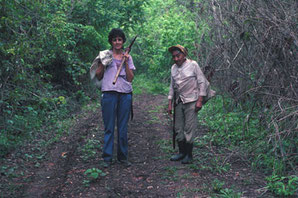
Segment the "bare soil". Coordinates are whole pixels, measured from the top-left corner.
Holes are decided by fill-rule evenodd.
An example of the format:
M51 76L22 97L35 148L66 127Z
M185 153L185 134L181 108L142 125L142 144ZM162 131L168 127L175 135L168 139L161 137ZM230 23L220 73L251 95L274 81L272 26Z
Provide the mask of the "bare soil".
M274 197L265 190L264 174L257 172L253 172L249 166L250 162L238 153L229 151L225 148L219 148L210 144L204 145L196 143L194 149L194 163L190 165L183 165L179 162L170 162L169 157L176 152L172 149L171 140L171 118L166 114L167 100L166 96L160 95L143 94L134 96L134 120L129 122L129 159L133 166L126 167L116 162L109 168L103 168L101 156L101 149L103 142L103 125L100 107L94 111L90 110L83 114L76 117L75 121L70 131L62 133L53 143L46 145L49 140L53 140L53 136L58 132L50 131L43 131L36 140L24 144L21 149L12 153L2 160L0 197L126 197L220 197L225 195L217 193L217 189L226 189L227 197L232 197L232 194L242 193L241 197ZM84 171L94 168L106 174L95 179L88 178ZM199 126L199 138L209 132L205 127Z

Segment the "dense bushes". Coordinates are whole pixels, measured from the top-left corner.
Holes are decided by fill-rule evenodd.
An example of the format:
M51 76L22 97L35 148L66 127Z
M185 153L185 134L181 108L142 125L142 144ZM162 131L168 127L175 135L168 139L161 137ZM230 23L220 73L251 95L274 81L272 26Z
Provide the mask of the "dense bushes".
M298 71L296 66L297 58L297 39L295 35L295 27L298 21L295 21L296 12L294 6L296 1L234 1L230 0L224 1L218 1L214 0L207 5L206 18L212 14L212 19L206 21L211 29L209 36L212 39L210 44L209 40L202 40L202 48L206 48L205 53L209 59L203 60L206 64L215 68L215 74L213 82L219 88L221 93L229 93L235 102L233 108L235 103L238 104L242 111L246 114L241 121L249 125L242 131L253 138L255 133L250 129L258 127L257 136L252 140L258 148L252 145L251 149L257 157L262 153L269 156L274 163L270 162L266 163L272 170L281 174L282 170L293 170L295 161L297 158L295 145L297 145L297 98L298 81L297 76ZM282 164L281 169L277 170L274 164Z

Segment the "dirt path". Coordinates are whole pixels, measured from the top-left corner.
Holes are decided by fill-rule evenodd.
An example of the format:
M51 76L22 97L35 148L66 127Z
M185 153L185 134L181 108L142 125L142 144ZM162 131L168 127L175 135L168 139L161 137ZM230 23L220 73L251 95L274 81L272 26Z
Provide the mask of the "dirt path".
M117 162L107 169L102 166L101 151L103 129L100 108L94 114L92 111L77 120L68 135L63 135L59 140L48 147L45 155L38 165L24 158L20 162L24 167L18 168L19 172L23 168L23 176L9 180L2 178L1 182L14 182L14 188L13 193L1 192L4 197L39 197L165 197L207 197L216 196L216 190L226 188L227 195L235 195L242 191L241 197L271 197L263 193L264 182L261 175L257 175L251 172L246 161L236 154L227 156L217 152L217 148L196 144L194 150L195 163L191 165L182 165L178 162L172 162L168 160L172 153L170 131L171 130L169 118L166 114L166 96L158 95L143 95L134 96L134 120L129 123L129 159L133 165L127 168ZM89 169L98 172L102 171L106 175L93 180L83 173ZM7 166L18 161L17 154L10 156L11 160ZM24 147L23 153L35 152ZM200 136L207 132L200 128Z

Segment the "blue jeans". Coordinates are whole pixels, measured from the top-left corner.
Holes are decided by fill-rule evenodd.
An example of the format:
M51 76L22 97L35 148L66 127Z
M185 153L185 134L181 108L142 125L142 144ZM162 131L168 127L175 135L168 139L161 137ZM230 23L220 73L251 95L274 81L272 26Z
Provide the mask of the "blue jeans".
M128 148L127 127L131 109L132 99L132 94L121 93L115 92L104 92L101 102L102 108L102 112L104 124L104 144L102 158L103 156L104 161L111 161L113 157L114 141L114 136L115 122L117 118L117 160L127 160L128 156Z

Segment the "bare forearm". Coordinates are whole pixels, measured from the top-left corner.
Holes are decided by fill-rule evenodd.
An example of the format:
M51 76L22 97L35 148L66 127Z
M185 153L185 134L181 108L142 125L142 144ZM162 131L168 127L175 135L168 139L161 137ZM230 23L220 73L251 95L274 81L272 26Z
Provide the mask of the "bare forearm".
M127 62L126 65L125 69L126 73L126 77L128 82L132 82L134 77L134 75L133 70L129 69Z

